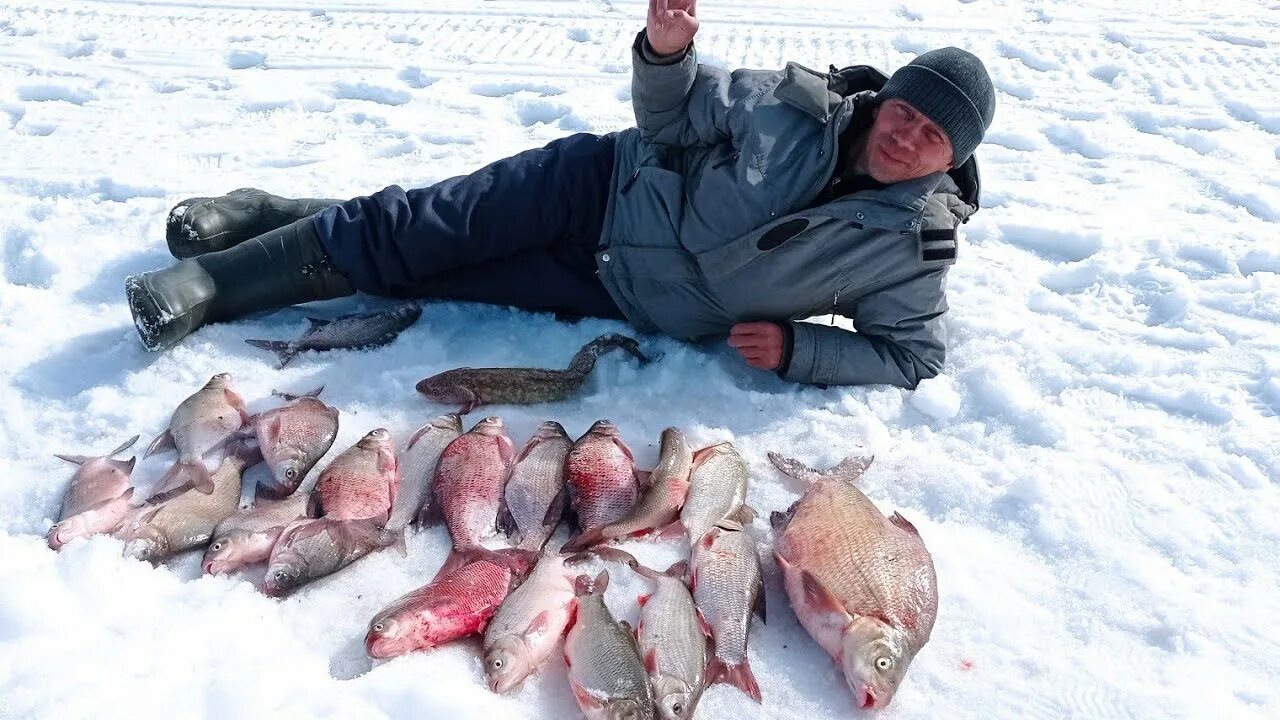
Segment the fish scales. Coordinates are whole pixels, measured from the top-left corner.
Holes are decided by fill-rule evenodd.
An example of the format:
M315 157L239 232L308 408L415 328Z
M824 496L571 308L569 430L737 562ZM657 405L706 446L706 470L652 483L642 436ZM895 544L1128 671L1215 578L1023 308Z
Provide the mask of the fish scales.
M567 479L573 507L577 515L580 527L585 532L597 529L623 518L635 505L640 493L631 451L621 439L616 426L606 420L600 420L576 442L566 461Z
M522 450L513 467L504 492L506 506L520 538L518 547L529 550L540 550L554 531L560 519L566 485L565 462L573 443L559 423L548 421L543 424Z
M775 552L789 598L805 630L838 662L858 706L867 709L883 707L892 700L912 660L929 638L937 615L937 578L932 559L917 530L898 513L887 518L855 484L871 459L848 459L832 470L822 474L793 461L770 453L770 458L780 470L809 484L803 496L785 513L774 513Z
M461 550L480 546L481 540L495 529L509 462L513 454L513 448L500 418L490 417L480 421L468 432L458 437L447 446L439 462L434 483L434 490L455 548Z

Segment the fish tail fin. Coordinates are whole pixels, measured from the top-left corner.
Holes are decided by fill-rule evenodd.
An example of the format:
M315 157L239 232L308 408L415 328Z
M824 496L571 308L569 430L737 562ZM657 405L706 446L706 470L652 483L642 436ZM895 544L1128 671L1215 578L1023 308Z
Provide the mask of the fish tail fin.
M254 339L246 339L245 342L250 345L276 353L280 362L278 369L286 366L298 352L296 344L286 341L278 341Z
M719 658L713 658L708 664L706 671L706 682L708 686L719 683L729 684L741 690L759 704L761 701L761 694L758 684L750 667L749 661L745 659L740 663L729 663Z
M579 597L584 596L598 594L603 594L607 588L609 581L608 570L602 570L594 579L587 575L579 575L575 581L575 595Z
M823 478L834 477L844 481L856 484L861 476L874 460L874 456L852 457L847 457L834 467L825 471L821 471L811 468L797 460L785 457L775 452L769 452L768 457L772 464L783 474L806 485Z
M585 345L575 354L568 365L567 370L585 375L593 369L596 361L600 356L612 350L621 348L639 360L642 365L646 364L651 360L639 350L639 343L632 338L615 333L611 333L596 338Z

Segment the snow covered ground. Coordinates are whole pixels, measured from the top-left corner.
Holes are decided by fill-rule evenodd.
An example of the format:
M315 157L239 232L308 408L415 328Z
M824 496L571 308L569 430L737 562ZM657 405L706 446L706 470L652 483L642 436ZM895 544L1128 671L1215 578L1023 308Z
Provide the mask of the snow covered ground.
M800 389L746 368L725 348L643 338L666 357L645 369L610 355L577 400L542 407L498 408L520 444L544 417L558 419L576 436L598 417L612 417L648 467L662 427L681 425L699 445L732 438L752 465L751 503L766 514L797 497L767 465L769 449L826 466L863 447L878 455L864 488L884 510L899 509L919 527L937 562L941 617L885 718L1272 718L1280 716L1280 449L1280 6L1273 1L1153 2L1122 9L1103 1L915 0L854 4L839 0L703 0L702 60L731 67L872 63L890 71L928 48L957 43L984 57L1000 92L995 124L980 154L985 194L951 276L948 370L913 393L887 388ZM561 365L584 340L623 326L595 320L573 325L505 309L434 303L394 346L375 352L305 356L277 373L272 356L243 344L244 337L291 337L306 325L295 309L203 330L168 354L146 354L137 341L120 291L125 275L166 265L163 216L178 199L252 185L295 196L341 197L433 182L574 131L614 131L630 124L628 44L644 19L640 0L95 0L6 0L0 7L0 704L0 718L162 717L563 718L577 714L558 660L512 698L487 692L473 642L370 667L359 640L372 613L434 572L448 545L442 528L413 537L407 557L384 551L281 602L258 594L246 577L202 578L194 555L157 568L121 558L119 542L101 537L52 553L42 542L71 470L51 453L102 453L133 434L158 434L177 401L223 370L257 409L272 389L307 390L319 384L344 415L335 454L378 425L401 438L438 411L411 391L416 379L458 365ZM750 654L766 700L761 708L727 685L707 691L700 718L856 716L836 670L791 616L769 561L769 625L755 627ZM617 567L609 604L631 619L642 582ZM661 568L682 549L671 543L632 548ZM313 309L325 315L381 304L361 296ZM164 471L165 457L142 463L136 476L144 486ZM767 556L767 522L755 524Z

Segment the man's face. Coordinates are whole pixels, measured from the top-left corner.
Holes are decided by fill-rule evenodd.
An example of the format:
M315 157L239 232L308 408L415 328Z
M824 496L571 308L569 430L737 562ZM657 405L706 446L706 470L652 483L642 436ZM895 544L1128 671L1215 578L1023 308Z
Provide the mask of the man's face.
M879 106L863 150L868 173L877 181L888 184L917 178L949 169L953 159L953 151L950 140L941 128L905 101L895 98L887 100Z

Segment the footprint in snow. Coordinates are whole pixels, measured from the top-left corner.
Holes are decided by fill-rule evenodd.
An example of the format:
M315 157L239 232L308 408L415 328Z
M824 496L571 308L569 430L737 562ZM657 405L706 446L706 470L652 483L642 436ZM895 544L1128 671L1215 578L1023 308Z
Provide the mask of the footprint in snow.
M430 76L423 72L419 67L413 66L407 66L399 72L398 78L409 87L417 89L423 89L437 82L438 78Z
M1097 232L1086 230L1063 230L1041 226L1014 224L1010 223L1001 225L1002 239L1006 242L1040 256L1046 260L1076 262L1085 260L1097 253L1102 245L1102 238Z
M1102 65L1094 68L1089 71L1089 75L1095 79L1105 84L1114 86L1117 78L1122 73L1122 67L1115 65Z
M226 65L229 69L236 70L240 70L264 66L267 56L265 52L250 50L237 49L229 52L226 58Z
M485 97L496 98L504 97L523 92L535 93L541 96L557 96L564 93L563 89L552 85L526 82L497 82L493 83L484 83L473 85L470 90L473 94Z
M520 122L527 127L542 123L550 123L561 119L570 114L571 108L567 105L539 99L522 102L517 105L516 112Z
M86 90L55 84L38 84L19 87L17 91L18 99L27 102L41 102L62 101L77 105L82 105L97 98L94 94Z
M409 92L365 83L351 83L337 82L333 86L329 94L335 99L363 100L386 105L398 106L407 104L413 98Z
M1232 34L1216 32L1203 33L1209 38L1233 45L1263 49L1269 46L1266 41Z
M1077 154L1090 159L1103 159L1109 156L1110 152L1089 137L1078 127L1062 124L1045 127L1042 132L1049 141L1062 152L1070 154Z
M1027 67L1037 71L1045 72L1062 68L1057 62L1042 57L1033 52L1003 41L997 43L997 49L1002 58L1017 60Z

